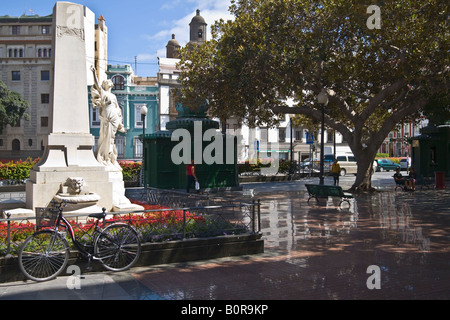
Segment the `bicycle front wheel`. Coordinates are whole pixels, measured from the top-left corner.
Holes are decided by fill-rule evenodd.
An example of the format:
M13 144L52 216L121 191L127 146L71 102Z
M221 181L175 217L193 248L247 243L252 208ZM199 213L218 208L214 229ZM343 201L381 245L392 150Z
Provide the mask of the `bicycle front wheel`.
M95 255L101 262L106 269L113 271L122 271L132 267L137 261L140 255L141 249L141 244L137 232L130 226L126 224L113 224L104 229L99 235L96 240L94 249Z
M65 268L68 262L70 251L68 242L63 236L56 232L51 230L44 230L35 233L26 239L19 252L19 266L24 275L28 278L34 281L45 281L50 280L58 276Z

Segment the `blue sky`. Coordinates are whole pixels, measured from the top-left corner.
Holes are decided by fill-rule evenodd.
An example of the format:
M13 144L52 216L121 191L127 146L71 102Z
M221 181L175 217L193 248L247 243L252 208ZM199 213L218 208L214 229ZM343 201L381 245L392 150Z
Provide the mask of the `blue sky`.
M208 30L210 34L210 26L219 18L228 19L232 18L228 11L230 0L130 0L123 1L110 0L75 0L70 2L84 5L94 12L97 19L101 14L105 18L108 29L108 62L112 64L130 64L135 68L134 59L137 55L137 76L157 76L157 57L165 57L165 47L173 33L183 47L189 40L189 24L197 9L201 9L201 14L208 24ZM56 1L52 0L0 0L0 15L19 16L25 14L30 15L34 14L45 16L51 14Z

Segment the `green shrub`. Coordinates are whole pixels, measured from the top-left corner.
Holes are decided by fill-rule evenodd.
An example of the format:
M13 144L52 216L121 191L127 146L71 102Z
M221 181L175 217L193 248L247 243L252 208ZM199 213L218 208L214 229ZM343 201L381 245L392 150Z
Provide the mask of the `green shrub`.
M123 177L124 181L131 181L136 177L138 177L141 169L142 163L140 162L131 161L127 161L123 160L125 161L118 161L122 169Z
M39 160L40 159L34 159L28 158L27 160L11 161L4 163L0 163L0 180L9 180L22 181L30 177L30 171Z

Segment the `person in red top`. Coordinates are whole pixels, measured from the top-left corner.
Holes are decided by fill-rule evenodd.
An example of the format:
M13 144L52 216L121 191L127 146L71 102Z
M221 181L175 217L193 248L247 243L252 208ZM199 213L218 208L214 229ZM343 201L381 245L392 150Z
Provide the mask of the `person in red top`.
M198 180L196 176L195 169L194 160L191 160L191 164L187 165L186 170L187 177L187 181L186 192L189 193L190 186Z

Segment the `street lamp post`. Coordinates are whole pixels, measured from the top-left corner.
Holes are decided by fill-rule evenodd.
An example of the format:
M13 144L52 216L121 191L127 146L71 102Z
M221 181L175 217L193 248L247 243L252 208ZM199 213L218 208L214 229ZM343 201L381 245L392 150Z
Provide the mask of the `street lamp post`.
M143 128L142 143L142 156L144 159L144 142L145 134L146 122L145 120L148 110L146 106L142 106L140 110L141 116L141 120L143 124Z
M145 187L144 171L145 165L145 158L144 139L145 139L146 117L148 110L146 106L142 106L140 110L141 116L141 120L143 124L142 146L142 161L140 173L140 184Z
M321 104L322 119L321 122L321 140L320 161L320 184L324 184L324 123L325 111L325 107L328 103L328 97L326 92L323 88L322 90L318 96L318 103Z
M148 110L146 106L142 106L144 107L141 107L140 111L141 115L141 120L143 124L143 139L145 135L145 129L146 125L145 124L145 120Z

